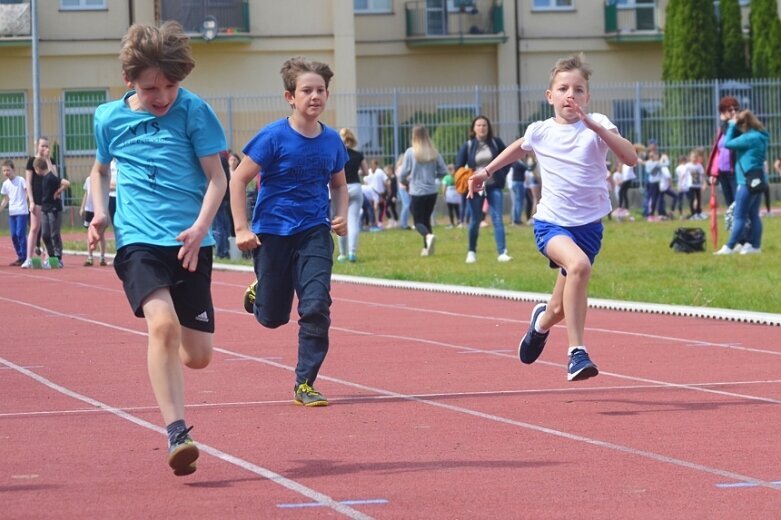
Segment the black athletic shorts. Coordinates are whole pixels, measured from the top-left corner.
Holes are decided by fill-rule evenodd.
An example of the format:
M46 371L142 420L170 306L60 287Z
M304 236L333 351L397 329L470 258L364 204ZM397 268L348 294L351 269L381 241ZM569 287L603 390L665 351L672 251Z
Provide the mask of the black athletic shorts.
M113 262L116 273L122 281L125 293L136 317L144 317L142 304L153 292L161 288L170 288L170 292L180 324L184 327L205 332L213 333L215 329L213 305L210 290L212 266L212 247L202 247L199 252L197 271L191 272L182 267L182 261L176 258L181 246L164 247L146 244L131 244L118 250Z

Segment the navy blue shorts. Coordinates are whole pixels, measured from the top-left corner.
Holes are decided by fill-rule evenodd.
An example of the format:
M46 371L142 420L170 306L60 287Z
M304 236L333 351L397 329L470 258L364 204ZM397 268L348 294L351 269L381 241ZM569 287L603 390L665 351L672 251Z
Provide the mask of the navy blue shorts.
M212 266L212 247L200 247L196 272L190 272L182 266L182 261L177 258L180 246L165 247L146 244L132 244L123 247L118 250L113 263L115 271L121 280L127 297L135 316L144 318L143 303L152 293L161 288L169 288L177 316L181 326L199 331L213 333L215 329L214 312L210 290Z
M534 219L534 231L537 248L543 255L547 257L545 251L548 243L554 236L564 235L569 237L587 256L592 266L601 248L604 227L601 221L598 221L579 226L567 227ZM550 268L561 268L556 263L549 259ZM562 269L562 274L566 276L566 272Z

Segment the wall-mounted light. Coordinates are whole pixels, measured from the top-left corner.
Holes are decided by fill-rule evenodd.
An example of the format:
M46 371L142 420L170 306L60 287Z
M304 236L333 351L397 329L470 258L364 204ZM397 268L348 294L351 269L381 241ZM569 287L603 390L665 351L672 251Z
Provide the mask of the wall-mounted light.
M217 36L219 27L217 20L214 16L208 15L204 20L202 24L202 31L201 33L204 40L209 41L213 40Z

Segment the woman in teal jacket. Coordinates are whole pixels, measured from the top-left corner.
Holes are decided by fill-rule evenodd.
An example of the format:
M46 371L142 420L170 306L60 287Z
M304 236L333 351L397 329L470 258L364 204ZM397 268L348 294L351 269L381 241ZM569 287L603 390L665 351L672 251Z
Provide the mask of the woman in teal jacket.
M750 110L745 110L738 113L730 122L725 137L724 146L736 152L736 164L735 169L737 184L737 190L735 199L734 218L731 234L728 241L716 254L724 255L738 252L742 254L761 253L762 223L758 213L763 192L753 193L747 188L745 174L752 170L758 170L763 172L764 182L767 183L767 176L764 170L768 147L769 137L762 124ZM742 247L738 247L738 242L748 221L750 225L749 240Z

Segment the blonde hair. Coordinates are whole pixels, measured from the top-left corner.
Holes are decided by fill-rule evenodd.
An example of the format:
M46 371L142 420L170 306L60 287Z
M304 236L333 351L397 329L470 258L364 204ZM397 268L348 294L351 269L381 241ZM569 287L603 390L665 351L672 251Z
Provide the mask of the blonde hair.
M412 128L411 142L414 156L417 162L424 163L435 161L438 155L438 152L431 140L428 131L426 127L422 125L417 125Z
M184 33L182 26L178 22L168 21L158 27L146 24L135 24L130 27L122 39L119 57L124 72L128 80L132 82L137 80L143 71L152 68L157 68L170 81L178 82L184 80L196 65L192 56L189 39Z
M309 60L303 57L295 57L285 61L280 71L281 73L285 90L291 93L295 93L297 78L302 74L310 72L320 75L324 79L327 90L334 73L326 63Z
M549 88L553 85L556 75L562 72L566 72L576 70L580 71L580 72L588 84L592 71L590 65L585 60L585 56L582 52L567 58L564 58L557 60L550 72L549 83Z
M353 132L348 128L342 128L339 132L341 139L347 148L354 149L357 145L357 140Z
M761 131L765 130L763 125L752 111L747 109L740 112L736 117L736 124L739 129L744 132L750 129Z

